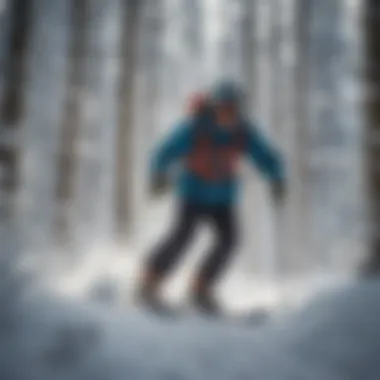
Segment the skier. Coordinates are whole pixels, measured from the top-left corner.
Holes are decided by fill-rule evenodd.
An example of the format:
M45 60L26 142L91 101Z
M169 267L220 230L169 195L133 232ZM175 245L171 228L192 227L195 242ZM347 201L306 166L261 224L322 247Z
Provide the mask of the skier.
M279 154L265 139L256 127L250 124L243 114L243 94L239 87L232 82L226 81L218 84L211 90L209 98L203 95L196 95L189 105L192 114L179 124L165 141L161 144L153 155L152 174L152 193L157 195L167 190L170 171L174 163L181 164L178 183L178 203L176 221L174 227L166 238L157 245L149 257L144 268L138 294L144 304L157 309L164 307L160 295L160 286L185 252L192 239L199 222L204 220L210 223L215 231L215 241L194 279L191 290L192 303L203 312L217 313L221 310L212 292L215 284L230 261L234 248L237 243L237 226L235 216L239 183L237 164L241 156L246 155L261 171L269 179L274 196L279 200L284 193L284 173L282 160Z

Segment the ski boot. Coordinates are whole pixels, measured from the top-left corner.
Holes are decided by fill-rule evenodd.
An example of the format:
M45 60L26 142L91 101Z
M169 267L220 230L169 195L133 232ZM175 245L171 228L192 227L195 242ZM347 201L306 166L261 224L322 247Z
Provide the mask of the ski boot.
M212 315L219 315L221 312L220 306L212 294L211 289L210 291L210 286L207 281L203 280L201 277L195 280L192 291L192 305L203 314Z
M145 309L149 311L159 315L168 316L174 312L172 310L161 297L159 291L161 281L157 276L151 275L146 275L142 282L142 283L137 292L136 297L136 303L141 306Z
M206 292L195 292L192 296L192 303L195 308L203 314L211 316L217 316L221 314L221 309L219 304L216 300L210 293Z

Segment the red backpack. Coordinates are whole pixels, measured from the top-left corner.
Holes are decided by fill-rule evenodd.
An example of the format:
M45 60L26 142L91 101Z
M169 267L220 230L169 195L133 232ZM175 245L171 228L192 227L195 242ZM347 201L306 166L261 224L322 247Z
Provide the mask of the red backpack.
M187 156L185 160L185 165L188 171L208 182L222 181L231 179L235 177L238 167L239 159L245 148L245 130L241 125L237 129L235 135L230 144L226 145L221 145L215 142L215 140L205 127L203 116L209 112L209 117L212 117L212 107L206 94L195 94L189 99L188 106L188 111L193 117L197 118L194 124L195 132L193 149Z

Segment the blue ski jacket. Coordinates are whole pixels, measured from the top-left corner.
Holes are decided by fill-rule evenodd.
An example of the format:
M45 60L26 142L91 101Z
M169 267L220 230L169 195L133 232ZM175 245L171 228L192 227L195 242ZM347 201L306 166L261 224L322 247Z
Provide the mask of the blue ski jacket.
M179 197L187 201L208 205L226 205L234 202L238 199L240 178L231 178L227 180L214 182L206 181L190 172L182 160L194 149L195 134L197 130L195 125L197 121L190 117L178 123L154 151L151 160L150 175L154 176L158 174L175 174L177 185L177 193ZM269 181L282 181L284 177L284 167L281 155L266 139L256 126L248 122L244 122L245 137L244 154L250 161ZM233 133L219 127L210 120L205 127L212 135L213 140L222 143L228 143L233 137Z

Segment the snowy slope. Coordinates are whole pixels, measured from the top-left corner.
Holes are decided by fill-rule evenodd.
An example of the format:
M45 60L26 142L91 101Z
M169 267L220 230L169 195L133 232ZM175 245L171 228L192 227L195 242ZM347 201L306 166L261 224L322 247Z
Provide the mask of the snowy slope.
M303 379L328 380L351 379L378 380L380 369L378 358L380 347L379 306L380 282L353 284L318 297L300 310L269 325L258 328L226 325L191 319L174 322L162 321L125 309L74 302L50 296L36 296L25 298L16 305L2 308L0 349L0 378L5 380L83 379L95 380L128 379L138 380L161 379L239 379L292 380Z

